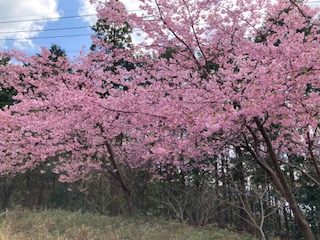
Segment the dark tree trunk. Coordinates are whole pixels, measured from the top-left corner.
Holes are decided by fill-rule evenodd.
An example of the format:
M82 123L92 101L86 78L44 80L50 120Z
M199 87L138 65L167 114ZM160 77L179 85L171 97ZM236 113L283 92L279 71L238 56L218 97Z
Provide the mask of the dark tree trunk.
M283 210L284 222L286 230L287 237L288 236L290 235L290 228L288 216L287 210L285 206L284 205Z
M312 231L306 218L299 207L297 202L294 196L283 172L280 167L279 160L276 154L271 141L267 132L260 120L260 119L256 117L254 119L259 131L262 135L264 141L268 150L272 163L271 169L258 155L259 153L254 154L256 159L267 172L271 178L274 184L278 189L281 193L283 197L287 200L292 211L296 221L303 236L307 240L314 240L315 238Z

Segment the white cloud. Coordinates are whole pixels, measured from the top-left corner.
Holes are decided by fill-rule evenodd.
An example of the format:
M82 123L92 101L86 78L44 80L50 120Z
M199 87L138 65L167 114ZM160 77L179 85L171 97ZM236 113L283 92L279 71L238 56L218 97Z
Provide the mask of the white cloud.
M34 47L32 40L28 39L21 39L22 38L27 38L34 37L39 35L40 31L34 32L29 30L43 30L47 22L52 21L56 21L58 20L35 21L32 19L53 18L59 18L60 15L57 9L57 0L9 0L11 1L4 0L0 0L0 49L7 49L9 40L2 40L5 39L20 39L13 42L13 46L20 49L24 49Z
M96 9L97 5L98 6L99 2L103 2L106 0L94 0L95 3L93 4L90 3L90 0L79 0L80 2L80 7L78 12L80 15L97 14ZM129 12L134 12L138 15L140 15L145 12L141 10L140 11L139 6L142 3L138 0L121 0L121 1L126 7ZM134 43L139 43L143 41L145 36L141 32L141 36L134 32L132 35L132 39ZM97 20L97 16L87 16L82 18L82 20L90 24L91 26L95 24ZM134 29L134 31L136 31L139 29Z
M97 4L91 4L89 0L80 0L80 7L78 13L81 15L89 15L93 14L95 16L89 16L83 17L83 21L87 22L91 25L94 25L96 23L97 19L97 17L95 15L97 14L96 9Z
M79 0L80 2L80 7L78 13L81 15L96 14L96 8L99 2L103 2L106 0L99 0L93 1L96 3L92 4L91 5L90 0ZM140 2L137 0L121 0L121 2L125 4L128 11L135 11L138 9ZM87 17L83 17L83 20L91 25L93 25L96 23L97 19L97 17L95 16L85 16Z

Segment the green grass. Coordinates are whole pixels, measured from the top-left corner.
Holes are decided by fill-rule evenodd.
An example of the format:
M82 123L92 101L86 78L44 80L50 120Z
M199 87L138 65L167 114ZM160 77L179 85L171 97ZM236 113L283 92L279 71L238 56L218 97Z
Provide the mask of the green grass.
M203 229L196 228L178 223L178 222L161 219L149 219L137 218L111 217L90 213L70 212L59 210L33 211L25 210L17 210L13 211L9 211L0 214L0 240L45 240L54 239L65 240L69 239L78 240L118 240L122 239L139 240L212 240L216 239L227 240L253 240L254 238L248 235L241 235L227 230L210 227Z

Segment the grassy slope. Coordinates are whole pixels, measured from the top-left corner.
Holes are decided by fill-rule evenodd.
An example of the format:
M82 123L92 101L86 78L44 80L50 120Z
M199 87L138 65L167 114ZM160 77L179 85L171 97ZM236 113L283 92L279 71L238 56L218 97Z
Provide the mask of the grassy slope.
M57 210L41 211L15 210L0 214L0 239L5 240L41 240L55 239L92 240L114 240L118 239L147 240L202 240L206 239L237 240L251 240L255 239L247 235L240 235L230 231L213 228L199 229L177 223L178 222L155 219L149 220L136 219L130 218L101 216L97 214L74 212L69 212Z

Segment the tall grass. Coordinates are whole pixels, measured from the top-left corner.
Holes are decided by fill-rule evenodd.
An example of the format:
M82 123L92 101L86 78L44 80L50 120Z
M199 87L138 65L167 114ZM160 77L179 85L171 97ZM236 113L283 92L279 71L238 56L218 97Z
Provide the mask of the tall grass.
M203 229L187 226L171 220L146 218L136 217L138 218L112 217L89 213L70 212L59 210L32 211L22 209L18 209L13 211L7 211L0 214L0 240L52 240L50 239L64 240L70 239L75 240L118 240L122 239L135 240L208 240L214 239L233 240L253 240L253 237L236 233L231 231L210 227Z

